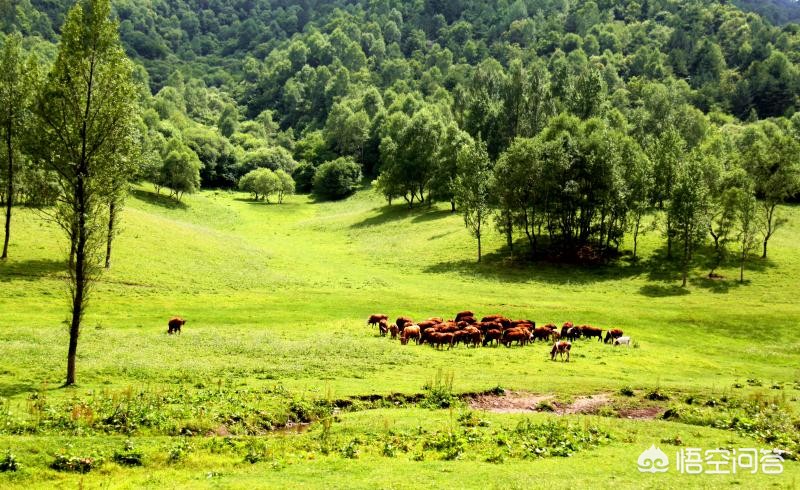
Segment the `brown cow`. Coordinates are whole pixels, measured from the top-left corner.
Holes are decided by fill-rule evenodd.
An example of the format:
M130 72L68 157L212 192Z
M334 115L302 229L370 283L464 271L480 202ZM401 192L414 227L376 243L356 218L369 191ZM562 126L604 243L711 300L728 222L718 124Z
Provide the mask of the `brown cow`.
M420 340L419 344L423 344L426 342L431 343L431 340L432 336L436 331L435 327L431 327L421 331Z
M511 343L515 341L521 346L526 345L530 339L530 332L523 328L515 328L513 329L509 329L504 331L501 338L500 342L504 344L506 347L510 347Z
M560 355L563 363L564 359L564 355L566 352L566 362L569 362L570 357L571 343L566 341L561 341L553 344L551 351L551 360L554 362L556 355Z
M502 315L496 314L494 315L490 315L486 316L481 319L481 322L493 322L498 320L504 316Z
M478 347L478 345L482 343L482 336L480 331L477 327L469 326L464 331L467 336L465 340L465 344L470 344L474 347Z
M472 316L464 316L466 317L461 317L460 320L457 320L457 324L458 323L464 322L471 325L477 323L477 320Z
M536 340L549 341L554 332L548 328L544 327L536 327L532 333L533 338L532 341L535 342Z
M616 339L623 336L623 330L619 329L612 329L608 330L605 337L604 342L605 343L614 342L612 341Z
M566 334L566 338L572 341L576 340L580 338L582 333L582 329L579 327L572 327L567 330ZM564 337L563 334L562 337ZM563 328L562 331L563 333Z
M474 317L474 313L468 310L457 313L455 320L456 322L460 321L464 318L469 317Z
M396 319L396 325L402 330L405 326L406 323L413 323L413 320L409 317L405 316L401 316Z
M547 323L549 324L544 325L544 328L547 328L555 332L558 328L555 324L551 323Z
M440 323L442 323L444 321L442 317L432 317L430 318L429 318L425 321L431 321L437 324Z
M378 324L379 332L380 336L386 336L386 335L388 331L388 324L386 319L381 319Z
M388 321L388 315L384 314L371 314L367 322L367 325L372 326L378 324L381 320L385 320Z
M399 332L399 328L394 324L393 324L389 326L389 331L391 335L391 339L393 340L397 339L397 337Z
M414 324L407 326L402 330L401 337L401 345L407 345L409 340L413 338L416 344L420 344L421 342L420 328Z
M602 329L588 325L584 325L580 327L581 329L581 333L583 337L590 338L597 337L597 341L602 341Z
M181 334L181 328L186 322L186 320L180 317L172 317L168 322L168 334L172 334L174 333Z
M454 333L446 333L434 332L431 337L431 345L439 349L444 345L448 345L448 350L452 347L454 338Z
M562 327L560 333L561 337L567 337L569 329L573 328L574 326L572 322L565 322Z
M489 329L485 334L483 342L483 346L490 345L494 344L494 345L498 345L503 335L503 331L499 329ZM495 344L495 340L497 343Z
M420 327L423 330L430 327L433 327L440 324L442 322L438 322L431 320L426 320L417 323Z

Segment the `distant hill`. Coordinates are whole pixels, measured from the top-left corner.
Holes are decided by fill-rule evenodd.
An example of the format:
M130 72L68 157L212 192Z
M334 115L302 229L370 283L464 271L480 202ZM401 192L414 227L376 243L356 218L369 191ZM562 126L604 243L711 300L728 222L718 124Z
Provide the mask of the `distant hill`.
M756 12L769 20L775 24L782 25L793 22L800 22L800 2L793 0L736 0L734 3L742 9L746 11Z

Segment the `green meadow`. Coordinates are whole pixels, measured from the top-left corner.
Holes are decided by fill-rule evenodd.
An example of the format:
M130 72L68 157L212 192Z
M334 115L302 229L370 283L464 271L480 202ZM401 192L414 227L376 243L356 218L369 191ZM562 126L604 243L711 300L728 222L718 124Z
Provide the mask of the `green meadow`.
M292 196L283 204L252 203L243 193L205 191L178 203L153 193L149 186L134 189L126 205L110 268L94 285L78 349L78 387L60 388L66 369L68 294L64 263L67 244L59 230L34 209L16 209L9 260L0 266L0 458L9 449L21 467L0 474L1 487L140 488L144 486L252 488L568 487L587 488L600 482L627 487L795 487L800 476L800 464L787 460L783 475L680 475L674 469L663 475L640 474L635 465L640 453L654 443L672 456L680 448L792 448L798 443L800 380L800 285L800 209L787 206L780 210L789 220L770 242L770 259L751 259L740 285L737 264L730 262L718 271L726 278L710 281L701 250L687 289L681 289L677 264L665 260L661 232L651 231L640 243L641 262L625 256L606 266L580 267L521 260L522 240L512 254L493 230L485 240L486 260L476 264L476 243L445 204L411 210L400 204L389 206L369 189L344 201L318 203L305 196ZM381 338L365 321L371 313L450 318L463 309L536 320L537 324L570 322L623 329L635 342L629 349L578 339L569 363L550 361L549 346L436 350ZM547 396L551 401L519 414L488 411L460 395L493 392L499 401L519 393ZM58 454L98 458L90 473L59 471L50 467ZM559 409L589 395L605 401L587 413L559 414ZM142 466L127 467L116 455L128 440L142 455ZM188 319L181 336L166 336L166 321L176 314ZM566 442L558 440L558 431L576 433ZM649 416L625 416L644 408Z

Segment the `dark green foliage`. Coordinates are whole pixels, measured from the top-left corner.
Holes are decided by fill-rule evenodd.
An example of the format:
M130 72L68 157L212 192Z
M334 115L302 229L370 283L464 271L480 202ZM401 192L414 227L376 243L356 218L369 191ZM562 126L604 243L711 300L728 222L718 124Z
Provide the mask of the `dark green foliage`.
M311 192L313 188L314 179L316 174L316 168L313 164L307 163L303 163L296 168L292 174L296 186L295 188L297 193L307 194Z
M87 473L101 466L103 462L103 458L83 456L72 456L64 454L57 454L50 467L56 471L82 473Z
M13 453L9 450L7 450L5 455L0 461L0 472L14 472L20 470L20 465Z
M360 183L362 176L360 166L351 160L340 158L336 160L322 164L316 171L314 178L313 190L314 194L321 198L334 200L346 197L354 192Z

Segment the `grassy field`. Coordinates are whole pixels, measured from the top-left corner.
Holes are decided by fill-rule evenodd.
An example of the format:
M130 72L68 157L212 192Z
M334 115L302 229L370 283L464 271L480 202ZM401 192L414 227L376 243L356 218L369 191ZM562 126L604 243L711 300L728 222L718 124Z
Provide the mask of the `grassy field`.
M426 486L483 487L588 487L602 481L614 486L679 488L727 485L792 488L800 477L800 465L787 461L783 475L688 476L671 473L654 476L636 471L637 455L654 443L669 453L681 444L691 447L775 447L787 442L773 434L784 428L796 442L798 397L800 393L800 303L800 209L782 208L790 222L770 241L770 260L753 260L742 285L734 263L720 269L726 280L708 280L704 266L692 271L690 288L681 290L675 265L664 260L660 233L647 234L640 247L643 260L589 268L512 262L500 236L487 237L485 263L475 264L475 246L459 217L438 206L411 211L400 205L389 207L368 190L338 203L317 203L298 195L281 205L249 202L242 193L204 192L176 204L141 187L132 193L123 216L123 231L115 243L113 266L94 287L79 347L78 388L60 389L65 369L67 300L63 260L66 245L58 230L33 210L17 210L9 262L0 264L0 451L10 449L23 466L18 472L0 472L0 486L128 487L163 486L398 488ZM571 363L551 363L547 347L436 350L392 342L364 325L369 314L451 317L463 309L557 323L569 321L624 329L638 344L629 350L578 340ZM585 394L610 398L595 415L513 414L470 411L467 402L453 395L498 389L553 396L564 406ZM578 448L572 457L527 457L518 426L526 424L571 424L580 435L600 433L602 441ZM86 475L48 469L58 453L102 456L107 462ZM112 460L127 438L144 454L144 468L128 468ZM620 415L643 405L676 414L671 420L630 420ZM189 320L181 336L166 336L166 319L177 314ZM271 430L290 422L315 421L304 433ZM424 408L437 392L444 395L451 409ZM454 459L436 438L443 433L458 450ZM478 416L484 423L475 428L459 420ZM507 436L514 441L504 446L496 441ZM668 400L645 399L663 393Z

